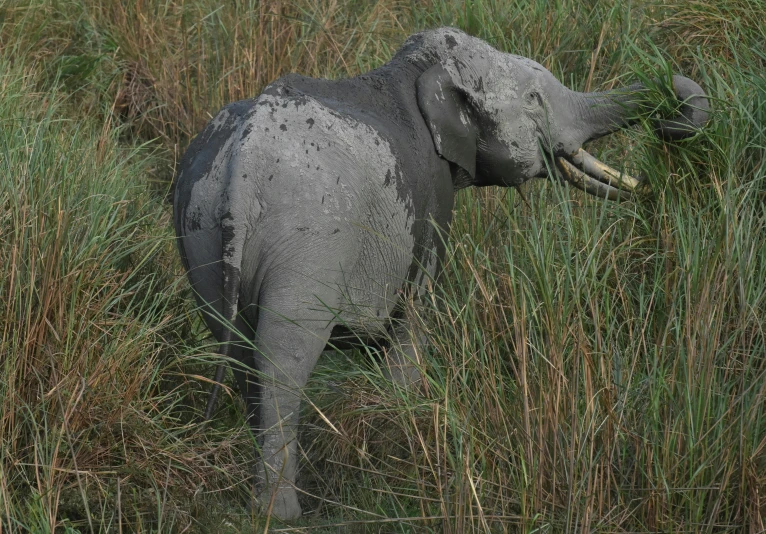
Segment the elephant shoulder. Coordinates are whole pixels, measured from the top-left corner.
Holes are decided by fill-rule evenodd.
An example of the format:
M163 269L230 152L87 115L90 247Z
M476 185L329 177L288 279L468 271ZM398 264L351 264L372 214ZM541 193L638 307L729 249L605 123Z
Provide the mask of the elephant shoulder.
M393 134L402 134L397 130L411 121L411 110L407 109L401 94L406 84L397 78L397 73L390 69L382 68L377 71L352 78L333 80L308 77L296 74L290 74L282 77L265 88L262 95L280 100L285 107L292 103L296 109L309 102L315 107L320 107L337 118L368 125L378 131Z
M344 80L331 80L317 79L291 74L277 80L265 88L256 101L256 112L252 119L252 130L261 133L254 141L260 140L272 145L290 146L295 143L322 144L329 143L340 148L345 147L361 155L365 147L374 152L389 151L392 140L397 134L365 95L366 89L363 82L354 79Z

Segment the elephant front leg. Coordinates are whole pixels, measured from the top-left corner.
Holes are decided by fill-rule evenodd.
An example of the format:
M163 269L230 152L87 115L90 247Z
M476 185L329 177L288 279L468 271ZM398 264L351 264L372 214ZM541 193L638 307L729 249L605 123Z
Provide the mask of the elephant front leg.
M388 379L403 387L411 387L421 382L422 378L420 370L421 364L421 352L425 344L425 336L418 333L408 320L395 321L391 329L392 343L386 352L386 367L384 371Z

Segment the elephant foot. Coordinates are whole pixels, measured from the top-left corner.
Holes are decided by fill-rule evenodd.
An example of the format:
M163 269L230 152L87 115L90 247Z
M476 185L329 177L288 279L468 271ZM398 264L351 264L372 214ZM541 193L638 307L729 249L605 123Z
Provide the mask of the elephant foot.
M299 519L302 514L302 510L298 500L297 492L293 486L282 486L275 488L274 492L264 491L256 497L255 502L256 508L258 512L264 515L270 515L282 521L289 521Z

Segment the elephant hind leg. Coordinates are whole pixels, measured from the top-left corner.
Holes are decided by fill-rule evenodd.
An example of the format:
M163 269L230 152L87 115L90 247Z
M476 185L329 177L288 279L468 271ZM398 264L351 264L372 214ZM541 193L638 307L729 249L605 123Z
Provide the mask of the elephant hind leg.
M258 372L258 415L259 431L257 435L261 456L256 473L256 498L263 512L270 510L277 517L284 520L299 518L301 511L295 487L298 451L297 435L302 391L330 336L334 316L331 312L301 307L297 310L284 307L287 295L279 294L261 298L255 340L254 358Z

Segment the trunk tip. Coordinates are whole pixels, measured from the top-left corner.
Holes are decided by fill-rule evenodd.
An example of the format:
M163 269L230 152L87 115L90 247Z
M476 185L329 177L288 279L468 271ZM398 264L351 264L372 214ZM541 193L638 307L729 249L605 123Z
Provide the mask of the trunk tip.
M679 116L671 119L659 119L655 121L655 128L660 137L666 140L677 140L689 137L693 135L708 122L710 114L710 106L708 96L700 86L694 81L681 75L674 75L672 79L673 87L676 97L681 103Z

